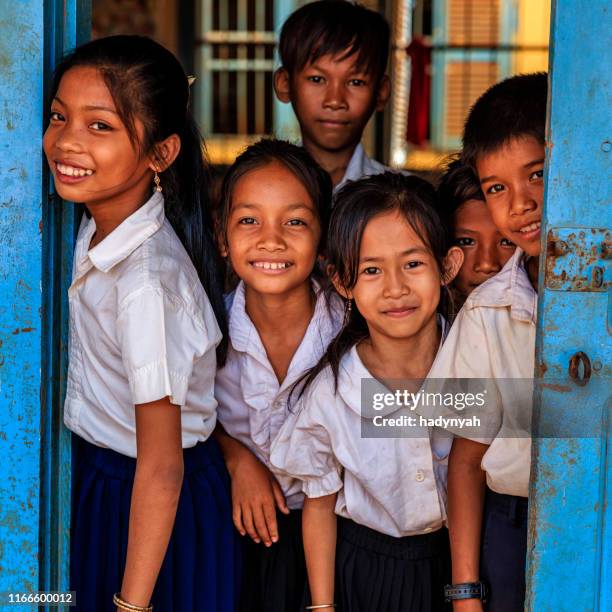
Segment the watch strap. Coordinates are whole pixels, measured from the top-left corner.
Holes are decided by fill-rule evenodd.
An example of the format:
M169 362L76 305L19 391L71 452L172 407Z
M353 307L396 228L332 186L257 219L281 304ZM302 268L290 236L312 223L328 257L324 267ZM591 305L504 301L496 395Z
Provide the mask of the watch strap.
M477 582L469 583L460 583L449 585L445 585L444 592L445 596L445 600L447 603L454 600L473 599L480 599L484 603L486 602L487 592L486 585L481 581Z

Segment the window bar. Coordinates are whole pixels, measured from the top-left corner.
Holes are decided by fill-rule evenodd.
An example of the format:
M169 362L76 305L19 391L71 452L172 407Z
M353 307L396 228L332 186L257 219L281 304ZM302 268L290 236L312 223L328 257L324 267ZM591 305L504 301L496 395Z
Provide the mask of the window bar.
M211 65L211 70L218 71L219 91L215 92L220 102L220 111L223 116L219 123L225 133L230 125L231 127L231 117L228 117L231 107L229 103L229 73L223 70L219 70L215 65ZM226 1L218 3L219 17L219 31L225 31L229 30L229 2ZM229 49L229 45L223 44L219 46L219 58L221 61L230 59Z
M266 97L265 92L265 72L256 72L254 77L255 81L255 126L254 130L256 134L260 135L265 133L265 117L266 113L265 104ZM265 30L266 19L267 3L255 1L255 30L260 31ZM265 59L265 47L262 43L256 46L255 59Z
M210 43L205 42L199 45L197 71L197 79L192 87L197 87L197 98L200 106L198 114L201 123L200 128L204 135L209 135L213 130L213 82L210 64L212 57L212 47ZM200 10L199 19L201 39L205 40L207 33L213 27L213 0L203 0L199 3Z
M237 72L237 85L236 90L237 102L236 106L237 112L237 134L248 134L248 124L247 91L248 87L247 80L247 69ZM248 12L247 0L237 0L237 31L248 31ZM247 46L244 44L239 44L237 56L239 60L248 60L248 55Z

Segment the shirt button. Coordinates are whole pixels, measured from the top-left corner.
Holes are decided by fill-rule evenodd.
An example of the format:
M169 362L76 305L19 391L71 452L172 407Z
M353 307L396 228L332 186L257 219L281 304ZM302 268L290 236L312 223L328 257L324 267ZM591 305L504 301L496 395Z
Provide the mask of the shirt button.
M416 471L416 475L415 477L417 482L421 482L424 481L425 477L425 476L422 470L420 470L420 469Z

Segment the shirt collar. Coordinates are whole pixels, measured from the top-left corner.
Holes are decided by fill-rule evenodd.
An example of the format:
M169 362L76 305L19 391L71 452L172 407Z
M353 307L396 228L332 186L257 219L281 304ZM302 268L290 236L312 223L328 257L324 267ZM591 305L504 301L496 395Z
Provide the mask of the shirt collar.
M290 370L300 366L302 359L312 359L313 348L311 343L319 341L318 351L313 351L322 354L331 340L339 330L343 315L341 299L334 299L333 295L328 297L325 292L316 281L312 281L313 287L316 297L315 309L311 320L308 326L303 340L290 365ZM246 312L245 293L245 282L240 281L234 292L228 314L229 324L229 331L232 347L237 351L248 353L262 360L267 360L267 355L255 326Z
M347 181L353 181L361 179L365 175L370 174L370 172L366 171L366 167L370 161L361 142L356 147L351 157L344 176L335 188L334 191L336 191L342 187Z
M536 323L537 311L537 294L531 285L525 265L527 257L523 250L517 247L515 253L499 273L488 280L473 291L467 299L464 307L471 309L477 307L489 307L493 308L502 307L510 308L510 314L513 319L521 321Z
M338 383L338 393L345 403L355 412L361 416L367 416L362 411L362 379L371 379L373 387L370 389L383 393L390 393L389 389L381 382L375 379L363 363L358 353L356 344L350 350L342 359L339 370ZM438 313L437 318L438 325L441 331L440 341L437 352L439 352L450 330L450 326L444 317ZM388 412L390 413L396 411L397 407L393 406Z
M111 270L114 266L128 257L134 250L140 246L161 227L165 219L164 210L164 199L162 193L154 192L150 199L127 218L101 242L89 250L89 245L96 229L94 218L83 219L75 249L75 264L76 278L87 272L92 266L105 273Z

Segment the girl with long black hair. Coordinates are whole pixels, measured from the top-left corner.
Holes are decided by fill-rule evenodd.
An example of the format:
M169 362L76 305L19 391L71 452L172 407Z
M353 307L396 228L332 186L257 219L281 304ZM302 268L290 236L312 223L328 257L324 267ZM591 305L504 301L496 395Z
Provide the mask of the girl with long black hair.
M237 545L232 524L228 477L217 443L209 437L217 422L214 383L216 364L224 362L226 321L218 254L214 244L207 197L208 181L200 137L189 110L189 80L174 55L150 39L134 36L115 36L82 45L58 65L52 86L49 124L44 137L44 148L57 191L63 199L83 204L86 210L77 240L70 291L70 356L64 421L74 433L75 462L71 540L71 589L76 591L77 609L91 611L150 610L152 604L164 612L205 610L230 612L235 609Z

